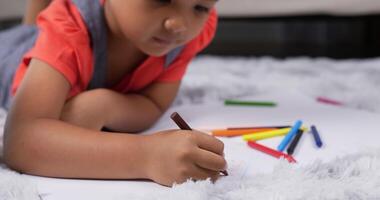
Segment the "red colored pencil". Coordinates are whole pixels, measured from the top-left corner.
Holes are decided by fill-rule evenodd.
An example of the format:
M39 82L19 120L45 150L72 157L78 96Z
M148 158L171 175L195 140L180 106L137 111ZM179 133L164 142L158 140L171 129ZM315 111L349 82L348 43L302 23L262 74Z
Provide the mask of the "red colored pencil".
M264 146L252 141L248 141L248 145L252 148L267 154L279 159L283 157L291 163L296 163L296 161L293 157L289 155L278 151L265 146Z

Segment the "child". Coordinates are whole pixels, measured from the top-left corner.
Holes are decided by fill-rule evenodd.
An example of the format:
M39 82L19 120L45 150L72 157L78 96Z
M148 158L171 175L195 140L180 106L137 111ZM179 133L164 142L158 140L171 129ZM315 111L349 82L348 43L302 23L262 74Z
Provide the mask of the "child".
M219 177L219 171L226 169L226 162L223 156L224 147L222 142L212 136L196 131L168 130L148 135L140 135L132 134L146 129L155 123L171 104L176 94L187 65L196 54L208 45L215 33L217 17L214 7L217 0L102 0L55 0L37 17L38 30L27 26L2 33L0 39L7 43L5 38L19 37L25 42L16 47L11 45L9 56L32 43L31 50L24 55L19 66L12 77L12 87L0 93L10 93L12 102L9 111L5 129L4 148L4 160L9 167L24 173L51 177L109 179L149 179L163 185L170 186L174 183L182 183L188 179L201 180L208 178L215 180ZM5 69L0 62L0 75L5 78L4 71L9 75L12 67L8 61ZM9 98L5 101L4 106L10 105ZM105 132L101 130L111 130L118 133ZM2 88L10 83L3 83Z

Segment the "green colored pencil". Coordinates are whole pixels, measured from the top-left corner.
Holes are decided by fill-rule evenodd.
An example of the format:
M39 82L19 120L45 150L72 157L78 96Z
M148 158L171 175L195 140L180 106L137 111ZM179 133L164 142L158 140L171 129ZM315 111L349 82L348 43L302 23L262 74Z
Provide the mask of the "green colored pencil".
M248 101L234 100L228 99L226 100L225 101L225 105L229 105L244 106L256 106L271 107L275 107L277 104L275 102L265 101Z

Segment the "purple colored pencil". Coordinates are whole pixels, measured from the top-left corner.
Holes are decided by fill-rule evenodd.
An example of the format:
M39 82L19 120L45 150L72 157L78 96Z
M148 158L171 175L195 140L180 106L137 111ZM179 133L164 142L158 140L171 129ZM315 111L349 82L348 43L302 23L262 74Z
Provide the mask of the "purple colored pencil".
M311 127L311 132L313 135L316 145L320 148L321 148L323 144L321 140L320 135L315 126L313 124Z

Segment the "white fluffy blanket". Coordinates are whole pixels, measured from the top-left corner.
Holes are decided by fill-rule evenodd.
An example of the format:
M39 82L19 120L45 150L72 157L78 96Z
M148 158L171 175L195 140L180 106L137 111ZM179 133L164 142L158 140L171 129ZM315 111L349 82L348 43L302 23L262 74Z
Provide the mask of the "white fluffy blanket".
M300 168L295 167L284 160L280 160L274 169L273 173L256 175L248 178L243 178L239 176L229 176L214 184L209 181L196 182L190 181L184 184L178 185L172 189L154 197L146 197L143 199L161 199L174 200L178 199L191 200L246 200L250 199L271 200L286 200L307 199L311 200L332 199L380 199L380 150L375 150L353 155L348 155L327 163L322 163L318 161L311 165Z
M312 97L323 96L342 101L348 107L380 113L380 59L338 61L326 59L297 58L282 60L267 58L238 58L200 57L192 63L184 80L179 94L173 106L193 104L201 104L208 101L223 100L227 98L242 97L246 95L254 95L271 89L294 89ZM352 155L346 155L328 163L317 162L307 167L297 168L280 161L273 173L258 175L252 178L248 179L232 175L221 180L214 185L207 181L194 182L190 181L184 184L175 186L167 192L163 192L157 196L148 196L147 199L257 199L380 199L380 150L374 150ZM34 186L20 175L1 166L0 171L0 199L39 199ZM5 119L6 113L0 109L0 130L2 129ZM0 156L2 143L0 142Z
M36 186L34 185L21 175L8 169L4 165L0 164L0 199L3 200L40 200L37 190Z
M362 60L347 60L339 61L328 59L323 59L297 58L282 60L270 58L244 58L232 57L228 58L212 57L203 57L194 61L189 68L187 73L183 81L180 92L176 100L175 104L182 104L201 103L210 100L218 100L222 101L226 98L231 98L248 95L254 95L269 90L276 90L281 89L285 91L290 89L294 89L302 93L312 97L324 96L344 102L349 107L380 113L380 58L376 59Z

